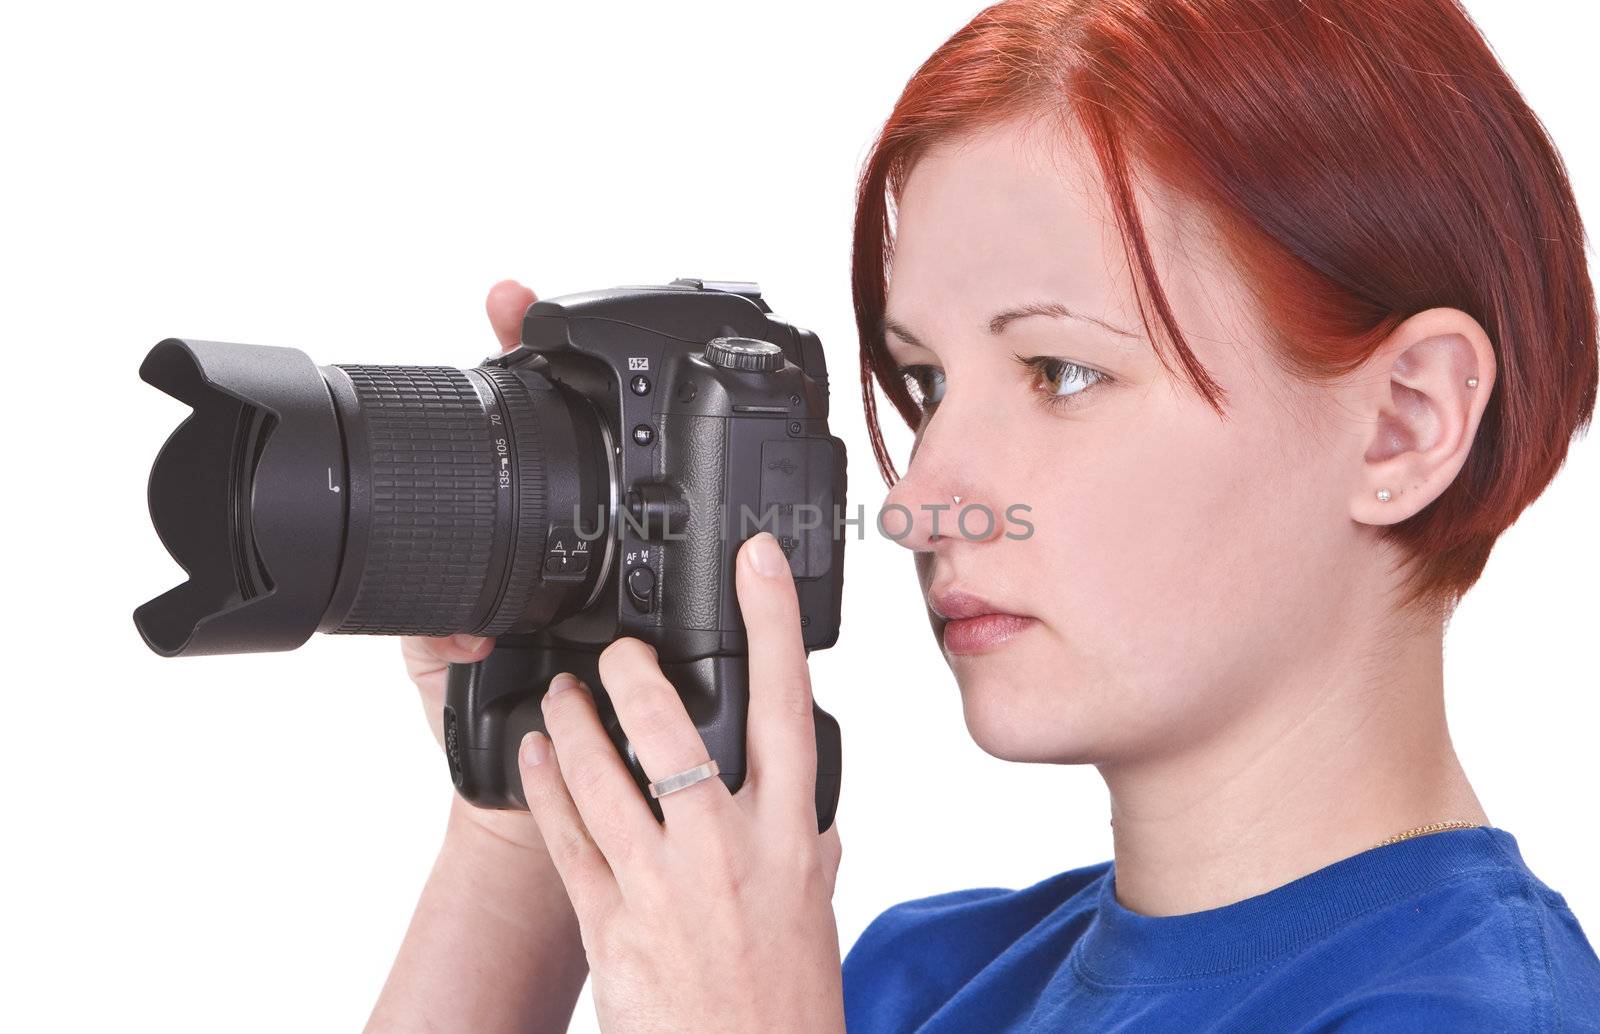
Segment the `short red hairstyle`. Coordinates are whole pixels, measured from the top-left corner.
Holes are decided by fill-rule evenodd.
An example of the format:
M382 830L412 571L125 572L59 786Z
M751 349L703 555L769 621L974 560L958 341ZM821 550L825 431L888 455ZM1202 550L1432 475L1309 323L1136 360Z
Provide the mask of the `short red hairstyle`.
M934 142L1021 116L1059 118L1089 141L1115 209L1149 339L1220 414L1222 392L1189 348L1157 278L1135 200L1137 176L1148 172L1201 205L1216 221L1275 330L1273 359L1308 379L1347 373L1367 360L1388 334L1409 316L1433 307L1459 308L1482 324L1497 352L1496 381L1465 467L1443 495L1412 517L1382 530L1409 562L1404 606L1426 601L1447 613L1478 578L1500 533L1540 494L1564 462L1570 439L1592 420L1597 384L1596 313L1580 217L1562 159L1466 12L1453 0L1007 0L984 9L926 60L906 86L870 151L858 185L852 263L863 400L878 467L888 484L898 480L877 420L874 381L913 427L919 412L887 353L882 325L893 244L893 209L919 156Z

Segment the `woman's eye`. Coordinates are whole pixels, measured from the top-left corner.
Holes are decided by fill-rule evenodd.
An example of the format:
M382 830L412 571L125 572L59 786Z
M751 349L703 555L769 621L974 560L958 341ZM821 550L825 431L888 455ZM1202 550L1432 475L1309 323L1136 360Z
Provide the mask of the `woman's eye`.
M1102 382L1110 379L1109 375L1065 360L1046 356L1027 357L1015 356L1017 360L1034 373L1034 389L1045 397L1044 402L1053 406L1078 404L1079 398Z
M1111 380L1110 376L1099 371L1064 360L1047 356L1024 357L1017 355L1015 359L1031 372L1033 381L1032 388L1048 406L1075 406L1082 396L1103 382ZM919 364L900 367L898 371L905 381L908 393L919 408L926 412L931 411L942 399L946 386L945 373L936 366Z
M935 406L942 398L946 386L943 371L936 367L925 365L909 365L900 367L899 371L904 379L909 393L919 408L926 410Z

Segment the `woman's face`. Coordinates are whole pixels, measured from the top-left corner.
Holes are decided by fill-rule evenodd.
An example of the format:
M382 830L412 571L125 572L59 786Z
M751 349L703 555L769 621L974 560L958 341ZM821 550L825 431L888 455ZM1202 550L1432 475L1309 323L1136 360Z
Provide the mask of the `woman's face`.
M1253 716L1269 722L1275 687L1313 685L1334 641L1370 610L1372 529L1351 519L1350 499L1360 474L1363 426L1334 416L1325 392L1281 375L1268 360L1260 316L1195 209L1164 193L1144 198L1142 212L1163 285L1190 346L1224 391L1224 419L1186 382L1166 370L1141 327L1133 284L1110 205L1091 159L1070 140L1010 125L933 148L915 165L898 206L887 315L912 341L891 330L886 339L895 365L914 368L928 401L909 466L885 502L911 511L911 547L937 633L941 596L961 591L1026 620L966 622L948 629L941 646L958 679L969 729L986 752L1009 760L1106 763L1179 751ZM1028 305L1059 306L1064 315L1027 315L991 328L994 315ZM956 512L977 504L997 516L992 533L978 510L957 530ZM905 515L890 510L883 526L895 534Z

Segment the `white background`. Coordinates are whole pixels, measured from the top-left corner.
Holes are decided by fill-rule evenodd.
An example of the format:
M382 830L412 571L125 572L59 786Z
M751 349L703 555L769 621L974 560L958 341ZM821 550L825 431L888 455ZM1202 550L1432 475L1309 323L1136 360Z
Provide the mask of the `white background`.
M721 1L689 4L33 4L10 10L1 29L4 327L12 387L1 415L9 479L4 740L0 1024L8 1029L343 1030L359 1028L379 990L439 841L450 787L392 639L321 636L294 653L163 661L141 645L129 613L181 577L147 522L147 466L185 408L137 380L148 346L168 335L301 347L319 362L475 363L495 347L480 305L492 282L513 275L545 295L686 276L760 281L778 313L821 334L835 371L836 430L850 446L852 498L874 512L882 497L857 402L847 257L854 181L869 141L917 64L981 6L956 0L795 5ZM889 903L962 886L1018 886L1110 856L1107 801L1094 769L1011 765L984 755L966 735L956 689L928 630L907 551L875 537L850 545L841 643L812 659L817 698L844 726L843 863L836 903L844 948ZM1515 833L1533 870L1567 897L1593 937L1600 934L1596 641L1600 448L1583 439L1555 483L1504 538L1447 638L1447 692L1455 741L1493 822ZM1594 132L1594 8L1564 0L1479 0L1469 6L1565 153L1590 225L1600 225L1600 137ZM587 990L572 1029L595 1029Z

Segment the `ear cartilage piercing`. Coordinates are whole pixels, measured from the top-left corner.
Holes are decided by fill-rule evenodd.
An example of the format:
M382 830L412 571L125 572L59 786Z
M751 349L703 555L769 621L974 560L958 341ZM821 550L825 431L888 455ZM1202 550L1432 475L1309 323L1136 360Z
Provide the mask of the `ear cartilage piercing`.
M1477 377L1471 377L1467 379L1466 383L1469 388L1476 388L1479 382Z
M1383 488L1376 491L1376 498L1381 502L1388 502L1391 498L1391 492L1387 488Z

